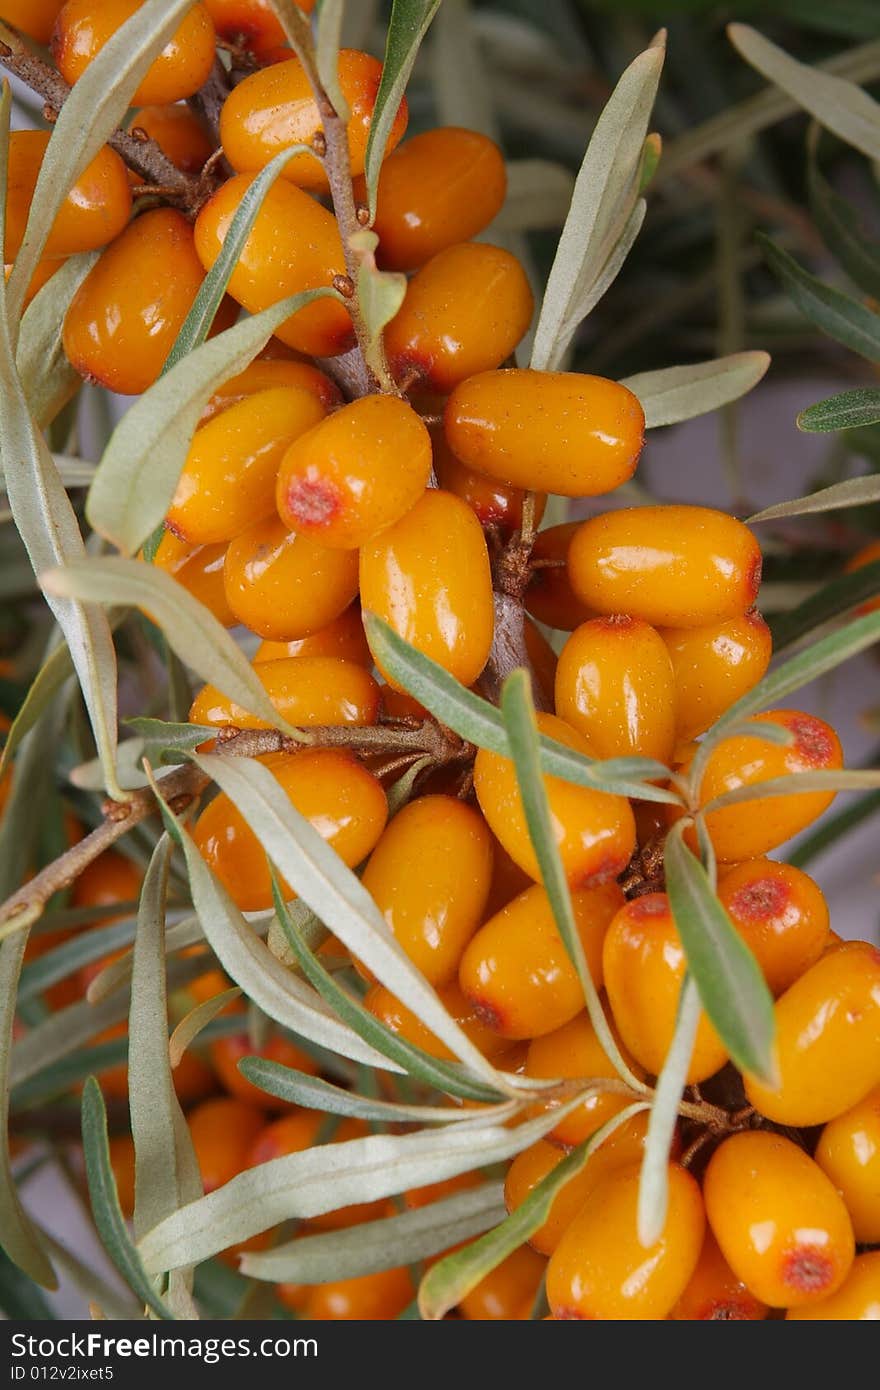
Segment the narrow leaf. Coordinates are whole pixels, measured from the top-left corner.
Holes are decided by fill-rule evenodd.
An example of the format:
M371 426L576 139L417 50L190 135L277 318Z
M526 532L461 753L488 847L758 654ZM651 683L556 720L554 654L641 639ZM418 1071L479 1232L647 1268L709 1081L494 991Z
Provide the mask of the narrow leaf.
M863 791L880 787L880 769L830 769L790 774L734 789L712 799L702 809L705 814L749 801L769 797L795 795L814 792Z
M237 1000L241 995L241 987L233 986L205 1000L187 1013L176 1026L168 1042L166 1050L172 1069L177 1067L186 1051L207 1026L211 1022L223 1012L229 1004Z
M8 732L0 760L0 777L5 774L26 735L36 724L44 712L53 705L67 680L73 676L74 670L70 648L61 640L41 666L28 691Z
M185 761L185 754L203 742L216 737L216 727L186 723L175 723L147 717L134 717L124 722L138 735L143 757L153 766L156 762L179 764Z
M668 1209L668 1162L680 1103L686 1082L701 1014L700 996L693 978L687 974L682 985L674 1034L655 1089L641 1171L638 1201L637 1227L640 1244L648 1249L659 1240L665 1227Z
M819 171L816 161L813 156L809 162L807 174L811 209L818 228L829 249L857 287L875 297L880 296L880 253L875 240L867 231L863 230L860 210L837 194Z
M16 364L34 421L40 428L46 428L72 398L83 381L67 357L63 347L62 331L67 309L73 297L97 260L98 251L71 256L36 295L23 316L16 355Z
M780 280L793 302L810 321L830 336L869 360L880 362L880 316L867 307L809 274L789 255L760 232L757 237L771 268Z
M867 426L880 422L880 388L862 388L836 394L802 410L797 417L797 427L803 431L825 433ZM866 500L874 501L877 497L870 497Z
M345 8L345 0L322 0L318 16L316 43L316 67L324 89L328 95L338 117L343 121L350 120L350 111L340 84L338 68L341 29Z
M841 575L827 583L795 608L773 616L769 621L773 637L774 652L778 653L824 623L851 610L857 605L880 594L880 559L849 573Z
M700 363L645 372L623 379L621 383L638 397L644 409L646 428L673 424L711 412L742 397L762 379L770 363L770 356L764 351L746 351Z
M109 926L83 931L53 950L29 962L22 970L18 996L20 1001L25 1002L36 997L54 984L76 972L94 961L99 960L132 942L135 934L136 918L127 917Z
M394 0L387 32L383 71L371 121L365 159L365 174L371 222L374 217L379 176L390 132L422 42L439 7L441 0Z

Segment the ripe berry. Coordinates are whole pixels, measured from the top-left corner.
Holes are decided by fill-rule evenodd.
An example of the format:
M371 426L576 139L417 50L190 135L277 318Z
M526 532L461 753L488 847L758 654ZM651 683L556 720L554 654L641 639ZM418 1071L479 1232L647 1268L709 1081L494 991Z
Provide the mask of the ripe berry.
M528 610L536 619L550 627L570 631L597 615L577 597L571 584L567 561L570 542L581 526L580 521L562 524L539 532L531 553L532 570L526 592L525 603Z
M873 1244L880 1242L880 1086L877 1086L853 1107L824 1126L815 1154L816 1161L833 1183L843 1198L851 1217L856 1238L859 1242Z
M177 30L150 67L131 99L134 106L174 102L193 95L209 78L215 59L215 31L203 4L194 4L187 12ZM141 6L142 0L102 0L99 5L93 0L68 0L58 16L52 36L52 53L57 67L67 82L73 84L79 79L106 43Z
M319 1067L313 1058L284 1035L274 1032L262 1046L253 1046L246 1032L214 1039L209 1046L210 1061L224 1090L230 1095L262 1111L285 1110L289 1105L251 1083L239 1069L238 1064L245 1057L256 1056L308 1074L317 1074ZM247 1166L252 1166L249 1156Z
M110 146L103 146L81 174L65 199L50 229L42 255L49 260L105 246L123 231L131 215L132 199L125 164ZM20 130L11 132L9 140L4 260L11 263L17 255L23 238L35 188L50 137L48 131Z
M546 1261L526 1244L517 1248L488 1274L460 1301L458 1308L462 1318L469 1320L513 1320L526 1300L534 1299L546 1267Z
M728 1265L711 1231L707 1229L699 1259L691 1279L669 1316L673 1320L762 1320L767 1317L768 1308L754 1296Z
M297 1306L301 1317L306 1320L393 1320L411 1303L415 1293L411 1274L407 1268L400 1268L324 1283L311 1287Z
M454 456L441 433L434 431L433 437L434 468L441 487L465 500L474 512L484 527L494 526L506 537L521 529L525 490L506 485L470 469ZM536 524L540 523L546 504L546 496L538 493L534 511Z
M286 35L275 13L270 0L204 0L204 5L211 18L219 38L237 46L245 48L257 58L262 58L286 43ZM299 8L307 13L314 9L315 0L295 0Z
M76 907L103 907L120 903L135 904L139 898L143 874L140 868L131 860L117 851L110 849L91 862L79 875L72 889L71 898L72 905ZM118 918L104 915L102 922L106 925Z
M583 989L555 922L550 902L542 887L532 886L481 927L464 951L459 970L459 984L481 1018L498 1033L510 1039L529 1039L554 1031L573 1018L583 1007ZM624 899L617 884L608 883L571 895L575 922L592 978L599 988L602 982L602 941L609 922Z
M135 112L130 125L132 133L142 132L154 141L177 168L190 175L198 175L215 150L205 126L197 115L188 106L176 104L143 106ZM140 183L139 176L132 174L132 181Z
M605 1052L585 1010L559 1028L530 1041L525 1068L526 1075L537 1078L617 1078L618 1074ZM627 1098L609 1091L595 1090L561 1120L546 1138L552 1143L564 1146L575 1146L588 1138L630 1103Z
M455 1060L455 1054L423 1024L419 1018L383 986L374 984L363 998L364 1007L394 1033L440 1060ZM499 1036L480 1019L471 1001L465 997L456 981L438 989L438 995L443 1005L473 1044L491 1060L496 1060L511 1049L509 1041Z
M626 613L657 626L700 627L746 613L755 603L761 575L761 552L753 536L741 522L727 514L707 508L674 505L631 508L599 515L582 524L570 544L568 560L570 580L577 595L598 613Z
M296 640L320 631L343 613L358 593L358 557L355 552L331 551L307 537L290 532L276 516L251 526L229 544L224 567L224 582L227 601L236 618L260 636L277 641Z
M728 1264L756 1298L772 1307L792 1307L817 1301L833 1293L847 1276L855 1254L852 1227L844 1204L827 1177L808 1155L790 1140L771 1132L755 1130L731 1135L715 1150L704 1176L704 1196L709 1223Z
M402 382L412 377L432 390L445 393L470 376L498 367L513 351L529 327L535 302L523 267L508 251L482 243L464 242L440 251L410 280L401 309L385 329L384 340L389 362L396 380ZM453 437L449 439L454 452L466 462L470 462Z
M189 1113L188 1122L205 1191L210 1192L222 1186L246 1168L250 1146L266 1122L263 1112L241 1100L230 1097L224 1097L204 1101Z
M47 44L50 38L58 15L64 4L64 0L0 0L0 19L43 44Z
M205 606L224 627L236 626L237 620L229 606L226 598L223 575L227 547L224 543L201 546L191 546L183 542L170 531L166 530L155 554L153 563L170 575L199 602Z
M120 1206L124 1217L130 1219L133 1215L135 1200L135 1155L133 1138L128 1134L110 1136L108 1143L110 1161Z
M739 932L755 955L773 994L781 994L820 957L828 943L829 913L824 896L815 881L796 867L761 858L736 865L722 874L718 884L718 897Z
M379 710L379 686L362 666L332 657L293 657L260 664L254 670L279 715L295 726L370 725L377 721ZM213 685L206 685L199 693L190 709L189 718L192 723L243 728L267 728L272 726L223 694Z
M635 845L635 824L627 799L575 785L557 777L544 775L544 783L548 796L555 837L569 883L576 888L612 879L627 866ZM478 750L474 768L474 785L481 809L491 829L515 862L537 881L542 877L530 838L512 760L484 749ZM592 750L578 733L557 716L538 714L539 732L585 755L592 756Z
M790 1309L786 1314L786 1320L880 1320L880 1250L857 1255L846 1279L834 1294L817 1302Z
M771 632L759 614L753 611L700 628L663 628L659 633L666 644L672 664L675 683L677 736L679 741L688 741L706 730L732 705L760 681L768 668L772 650Z
M276 499L278 512L285 524L331 548L356 549L408 513L423 494L431 473L431 443L428 431L412 407L402 399L388 395L369 395L340 409L302 435L285 452L277 478Z
M320 657L333 657L371 669L373 664L362 622L360 605L354 602L338 617L311 636L284 642L262 641L253 658L254 665L297 656Z
M313 394L325 413L342 404L341 391L325 373L306 362L257 358L240 373L226 382L215 392L202 416L203 423L235 403L258 392L280 387L294 387L306 390Z

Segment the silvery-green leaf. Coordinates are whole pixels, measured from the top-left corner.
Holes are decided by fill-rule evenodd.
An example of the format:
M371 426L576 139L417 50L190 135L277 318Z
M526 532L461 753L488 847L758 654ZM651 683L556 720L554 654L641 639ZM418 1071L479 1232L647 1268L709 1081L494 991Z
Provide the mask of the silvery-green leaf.
M798 415L796 421L798 428L805 432L826 433L849 429L866 427L880 422L880 391L876 388L862 388L836 394L802 410Z
M692 977L685 976L680 994L675 1030L656 1088L650 1114L646 1146L641 1169L637 1215L639 1241L644 1248L649 1248L659 1240L665 1227L668 1208L668 1167L670 1150L680 1103L686 1080L702 1010L698 991Z
M394 0L388 25L382 77L371 121L365 160L365 174L371 219L375 213L376 197L379 175L391 129L423 39L440 5L440 0Z
M555 227L564 222L573 194L574 178L566 167L546 159L523 158L507 161L507 190L504 205L486 233L490 241L494 231L520 231Z
M362 316L369 335L369 343L365 351L368 364L375 369L375 348L384 329L397 314L403 302L407 286L406 275L381 271L368 264L361 263L357 277L357 294Z
M125 725L133 730L143 744L144 755L152 767L157 761L180 763L185 760L183 756L177 757L177 753L185 754L200 743L216 736L216 727L186 723L176 723L148 717L134 717L124 721Z
M699 363L644 372L624 379L620 382L638 397L644 409L646 427L650 428L677 423L715 410L738 399L752 389L763 377L770 363L770 356L764 351L746 351Z
M706 814L738 804L766 797L786 796L817 792L860 791L870 790L880 786L880 769L824 769L809 772L793 773L740 787L717 796L707 803L703 810Z
M875 239L863 223L863 211L839 195L824 178L819 169L812 149L807 172L810 207L819 230L829 249L854 283L867 294L880 296L880 252Z
M757 233L757 239L771 268L780 280L793 302L810 321L829 335L872 362L880 362L880 315L871 308L810 274L791 256L762 233Z
M172 1067L176 1068L190 1045L213 1019L220 1015L227 1006L241 996L241 989L236 985L205 1000L187 1013L176 1026L168 1042L166 1050Z
M338 117L343 121L347 121L351 114L339 81L338 66L341 27L346 7L345 0L322 0L318 14L316 41L316 65L321 81Z
M72 1285L91 1303L97 1303L107 1320L139 1320L142 1316L142 1306L124 1295L99 1275L41 1226L40 1231L57 1267L69 1280Z
M867 476L849 479L822 489L812 494L768 507L748 518L748 525L779 518L813 514L880 501L880 476L872 474ZM877 397L877 418L880 419L880 392L873 392Z
M36 997L57 982L68 977L92 962L99 960L130 944L134 938L137 918L125 916L119 921L115 921L109 926L79 931L69 940L27 963L22 971L18 995L20 1001L25 1002Z
M828 621L850 611L856 606L880 594L880 560L876 560L848 574L839 575L808 596L794 608L773 615L769 622L773 638L773 650L777 653L796 642L803 636L812 632Z
M16 363L32 415L37 425L45 429L74 395L83 380L67 359L62 342L62 329L68 306L79 287L97 260L99 252L90 252L71 256L36 295L23 316L16 354Z

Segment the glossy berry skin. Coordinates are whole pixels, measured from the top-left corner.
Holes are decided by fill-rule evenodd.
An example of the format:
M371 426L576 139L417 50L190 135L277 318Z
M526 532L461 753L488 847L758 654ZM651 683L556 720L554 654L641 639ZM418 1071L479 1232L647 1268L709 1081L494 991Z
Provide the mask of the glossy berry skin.
M608 929L603 946L603 968L606 990L616 1026L627 1049L650 1074L659 1075L674 1035L679 996L686 969L686 958L665 893L651 893L631 900L618 912ZM716 1073L727 1060L726 1050L708 1019L701 1014L686 1082L692 1085Z
M204 0L204 6L211 18L218 36L228 42L243 47L259 58L286 44L285 33L269 0ZM308 13L314 9L315 0L297 0L298 8Z
M50 38L58 15L64 4L64 0L0 0L0 19L43 44L47 44Z
M635 824L627 799L581 787L546 774L544 778L558 848L570 886L578 888L612 879L627 866L635 845ZM529 835L512 760L480 748L474 765L474 784L480 807L489 825L512 859L534 879L540 880L540 870ZM582 736L555 715L539 714L537 720L540 733L589 757L593 752Z
M391 1320L396 1318L414 1298L415 1291L409 1270L403 1267L312 1286L298 1305L301 1317L305 1320Z
M353 603L338 617L311 636L286 642L262 641L253 658L254 665L297 656L320 657L332 657L357 664L371 670L373 662L364 631L359 603Z
M384 341L391 369L398 383L413 378L431 390L446 393L468 378L499 366L513 351L530 326L534 302L527 278L518 260L505 250L482 243L464 242L437 253L410 281L400 310L385 329ZM465 462L469 461L453 438L449 440L454 452Z
M133 905L139 898L143 875L141 869L128 858L113 849L106 851L88 865L77 878L72 890L71 901L74 907L106 907L117 903ZM105 925L117 919L105 915L102 919Z
M484 527L495 527L501 535L507 537L521 529L525 490L508 486L470 469L454 456L441 433L433 431L434 469L441 487L466 501ZM535 500L535 522L539 525L546 505L546 496L537 493Z
M297 439L285 452L277 477L276 498L278 514L290 529L309 536L329 548L356 549L405 515L420 499L430 478L432 454L430 437L424 423L408 403L393 395L369 395L344 407Z
M746 1076L746 1095L759 1112L781 1124L799 1126L822 1124L837 1117L862 1100L880 1081L880 951L865 942L849 942L831 950L807 970L775 1004L777 1062L781 1085L776 1091Z
M334 216L307 194L285 181L277 181L268 192L230 278L227 293L252 314L291 295L314 288L331 286L334 276L346 270L342 246ZM329 356L346 351L354 342L350 317L340 301L326 297L306 306L276 329L276 335L289 346L308 355ZM195 247L205 271L216 261L235 213L253 178L249 175L237 175L227 181L201 209L195 223Z
M305 817L350 867L359 863L373 848L383 830L387 816L387 799L378 781L345 749L306 749L295 754L270 755L260 760L272 773L298 811ZM265 909L272 905L271 881L266 857L254 833L228 797L221 792L201 814L193 830L195 843L239 908L245 911Z
M187 12L172 37L152 64L130 101L136 106L175 102L193 95L207 81L215 60L215 34L213 25L203 4L194 4ZM52 53L55 63L65 80L72 85L79 79L107 42L141 7L142 0L102 0L99 5L92 0L67 0L57 19L52 37Z
M243 1101L229 1096L204 1101L189 1113L188 1122L205 1191L210 1192L222 1186L246 1168L250 1146L265 1124L264 1112Z
M514 1320L524 1301L535 1296L547 1262L526 1244L518 1247L488 1274L460 1302L457 1309L465 1320Z
M637 397L624 386L602 378L578 373L546 372L529 369L487 370L459 382L445 407L444 428L450 447L466 464L505 483L573 497L594 496L610 492L633 475L644 441L644 413Z
M294 57L251 74L235 87L225 101L220 115L220 137L226 156L237 172L249 173L259 171L284 149L300 143L310 146L316 135L323 134L322 118L307 75L298 58ZM339 51L338 81L351 113L347 128L351 173L362 174L373 111L382 75L382 64L371 55L349 48ZM322 161L309 153L296 153L284 167L283 177L300 188L323 193L329 186ZM406 99L402 100L389 134L389 153L405 133L408 117Z
M525 1067L526 1075L535 1078L602 1078L617 1079L618 1074L607 1056L585 1010L559 1028L530 1041ZM586 1097L575 1110L569 1112L547 1136L549 1143L573 1147L588 1138L630 1103L627 1098L609 1091L596 1091Z
M572 540L568 555L570 581L577 595L598 613L626 613L659 627L700 627L748 612L755 602L761 577L761 552L748 527L728 514L708 508L672 505L630 508L596 516L584 522Z
M863 547L850 558L845 567L844 573L850 574L865 566L880 560L880 541L874 541ZM858 606L855 613L863 615L880 609L880 596L866 601Z
M481 1018L496 1031L509 1039L534 1038L560 1028L583 1009L583 991L556 924L546 891L537 885L525 891L480 928L464 952L459 969L459 983ZM615 883L572 894L575 921L590 972L598 988L602 982L601 965L602 941L609 922L622 903L622 892Z
M660 628L660 634L667 647L672 664L675 683L677 737L679 741L687 741L706 731L727 709L756 685L766 673L772 653L772 641L769 629L759 613L753 611L699 628Z
M112 1135L108 1141L109 1155L119 1201L123 1216L130 1220L134 1212L135 1198L135 1157L133 1140L130 1134Z
M318 1062L283 1034L275 1033L260 1047L253 1045L245 1031L215 1039L209 1045L210 1062L224 1090L230 1095L264 1112L289 1109L288 1104L251 1083L239 1069L238 1063L245 1057L258 1057L312 1075L319 1071ZM249 1153L247 1166L252 1166Z
M548 1266L546 1289L551 1310L557 1318L615 1320L664 1320L681 1295L696 1267L704 1237L705 1219L699 1187L691 1175L674 1163L668 1164L669 1211L660 1240L646 1249L638 1240L636 1219L640 1165L630 1165L607 1174L594 1188L560 1242Z
M829 912L823 893L814 880L796 867L761 858L736 865L721 875L718 884L718 897L738 931L754 954L774 995L780 995L821 956L829 942Z
M131 133L143 132L157 144L176 167L186 174L198 175L215 150L205 126L196 114L187 106L179 104L163 104L143 107L136 111L130 125ZM132 172L132 182L141 183L140 177Z
M850 1214L856 1239L861 1243L880 1244L880 1086L877 1086L854 1106L824 1126L815 1154L816 1161L833 1183L843 1199Z
M466 503L449 493L430 488L404 517L365 545L360 553L360 590L363 609L378 615L409 643L441 665L465 686L473 683L484 668L491 646L494 622L493 595L488 553L482 528Z
M717 744L708 758L699 793L702 806L727 792L791 774L840 769L844 763L841 744L833 728L813 715L791 710L773 710L752 717L749 722L776 724L790 731L794 741L788 745L774 744L758 736L742 735L725 739ZM784 843L819 817L834 800L834 791L801 793L753 799L708 813L705 820L718 860L727 864L762 855ZM689 758L682 770L687 772Z
M835 1294L818 1302L790 1309L786 1314L786 1320L871 1320L880 1321L880 1251L873 1251L856 1256L847 1277Z
M141 394L157 379L204 279L204 271L194 248L192 227L182 213L169 208L155 208L139 216L105 249L71 301L64 324L63 343L68 358L81 375L123 395Z
M698 1262L690 1281L669 1316L673 1320L764 1320L769 1309L754 1296L728 1265L711 1231L707 1230Z
M154 557L153 563L170 575L189 593L207 608L224 627L236 626L237 620L227 603L223 577L227 546L223 543L203 546L189 546L171 532L166 530Z
M412 272L448 246L471 240L491 222L503 205L507 182L503 154L495 142L479 132L457 127L439 127L416 135L399 147L383 162L378 184L377 207L373 228L380 240L376 258L382 269ZM366 184L362 178L355 183L355 198L366 203Z
M492 873L492 839L480 814L454 796L430 795L417 798L399 811L381 837L362 875L362 883L371 895L399 944L434 987L449 984L455 977L463 951L483 919Z
M548 528L538 533L531 555L533 566L525 597L526 608L535 618L549 627L570 631L598 615L575 594L570 581L567 560L570 543L582 523L570 522Z
M296 387L310 392L326 412L342 404L342 395L335 383L322 371L306 362L257 358L240 373L228 380L216 391L202 417L202 423L239 401L256 393L280 387Z
M108 146L103 146L79 176L64 201L51 227L42 254L48 260L103 247L123 231L131 214L132 198L125 166L117 153ZM20 130L11 132L9 140L7 198L4 249L4 260L11 263L17 255L23 238L35 188L50 137L49 132Z
M426 1028L419 1018L383 986L375 983L363 998L364 1007L391 1031L434 1057L443 1060L455 1060L455 1055L445 1044ZM472 1042L491 1060L496 1060L510 1049L510 1043L481 1021L471 1002L465 997L456 981L438 989L438 995L444 1006Z
M241 400L196 430L165 523L177 535L192 544L213 544L233 539L253 523L273 516L276 481L281 461L291 443L323 418L323 409L313 394L298 387L281 387L255 393Z
M332 551L306 537L290 532L276 516L249 527L229 544L224 567L224 582L227 601L236 618L260 636L275 641L297 640L319 632L343 613L358 593L358 557L354 552Z
M558 715L584 736L595 756L604 759L637 755L668 762L672 755L675 739L675 691L671 661L660 635L647 623L622 615L593 619L577 628L561 650L555 678L555 707Z
M768 1131L755 1130L731 1135L715 1151L706 1170L703 1187L707 1218L726 1261L755 1297L772 1307L794 1307L815 1302L835 1292L848 1274L855 1253L852 1227L844 1203L823 1171L792 1141Z
M255 671L275 709L287 722L299 727L349 724L362 726L374 724L378 718L380 695L377 683L362 666L332 657L303 657L299 656L261 664ZM190 710L189 717L191 723L242 728L267 728L272 726L223 694L214 685L207 685L197 696Z

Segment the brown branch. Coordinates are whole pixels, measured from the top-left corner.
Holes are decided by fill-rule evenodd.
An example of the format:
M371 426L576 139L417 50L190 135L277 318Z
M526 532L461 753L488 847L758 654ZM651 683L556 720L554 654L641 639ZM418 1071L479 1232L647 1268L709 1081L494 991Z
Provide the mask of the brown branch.
M198 92L188 99L187 105L207 126L213 138L219 156L212 167L224 180L230 177L234 172L222 151L219 126L221 111L231 89L231 83L225 68L218 58L207 81Z
M293 739L274 729L241 730L233 727L218 730L217 750L224 754L255 757L277 752L293 753L305 747L344 747L363 753L427 755L439 765L466 760L475 756L475 749L436 721L429 719L413 726L387 724L362 726L355 725L317 726L300 730L301 738Z
M544 691L533 668L525 642L525 617L523 599L530 575L530 556L534 540L535 494L527 493L523 504L523 530L515 535L496 557L493 567L494 597L494 629L492 646L487 664L479 683L487 699L498 704L502 687L508 675L515 669L524 668L530 673L534 705L538 711L552 712L551 692Z
M316 365L334 380L348 400L358 399L373 392L372 378L360 347L356 347L334 358L314 358Z

